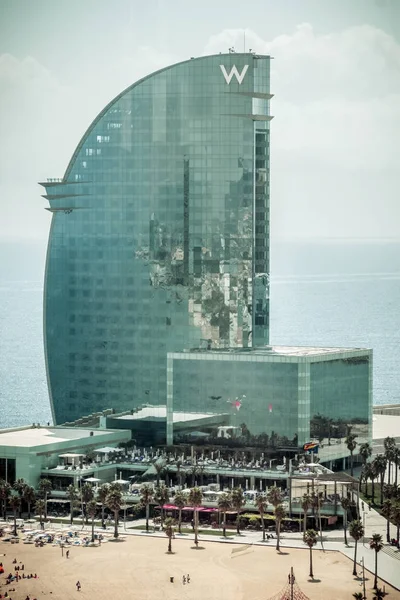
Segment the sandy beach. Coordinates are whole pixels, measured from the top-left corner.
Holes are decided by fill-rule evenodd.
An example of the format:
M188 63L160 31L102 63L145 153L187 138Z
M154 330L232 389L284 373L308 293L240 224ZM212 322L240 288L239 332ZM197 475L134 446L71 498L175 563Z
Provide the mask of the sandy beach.
M309 552L305 550L283 548L281 555L272 548L254 547L231 553L238 545L202 541L198 550L194 548L192 539L175 539L172 546L173 554L167 554L168 539L143 536L128 536L121 542L110 541L99 547L71 547L69 559L61 555L61 548L48 545L39 548L33 545L1 543L0 552L5 571L0 577L0 595L7 590L12 600L23 600L27 597L41 599L65 600L78 595L82 598L101 600L117 599L164 600L183 599L226 600L266 600L281 590L287 583L290 566L294 567L296 580L304 593L312 600L338 600L350 598L354 592L361 591L360 581L353 578L351 561L337 552L313 551L315 582L310 582L308 576ZM37 573L38 579L23 579L9 586L5 586L5 575L14 571L13 558L25 565L25 574ZM400 600L400 593L386 585L390 600ZM372 598L373 577L368 573L367 598ZM190 584L183 585L182 576L190 573ZM78 593L75 583L79 580L83 588ZM170 583L170 577L174 577L174 583Z

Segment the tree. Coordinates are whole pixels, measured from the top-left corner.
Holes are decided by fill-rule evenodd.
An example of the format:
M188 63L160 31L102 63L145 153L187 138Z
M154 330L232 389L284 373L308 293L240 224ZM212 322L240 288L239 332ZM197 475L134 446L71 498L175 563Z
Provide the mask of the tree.
M91 519L92 531L92 535L91 542L94 543L94 522L97 511L97 505L96 500L92 499L87 502L86 507L86 515L90 517Z
M146 532L150 531L149 530L149 520L150 504L153 500L154 491L152 486L148 484L143 484L140 489L141 503L145 508L146 514Z
M68 486L66 495L69 500L70 504L70 523L72 526L73 522L74 514L79 498L79 492L76 487L72 484ZM46 513L46 504L45 506L45 515Z
M324 496L322 492L317 492L317 493L313 491L311 495L311 501L313 509L316 509L317 515L317 519L319 527L321 543L321 545L323 545L322 534L322 528L321 509L321 505Z
M52 482L48 479L41 479L39 483L39 491L43 494L44 498L45 506L45 517L47 520L47 505L48 495L49 493L52 489Z
M303 535L305 535L307 522L307 514L312 504L311 496L309 494L305 493L302 498L301 504L304 515L303 524Z
M186 504L186 498L184 494L179 490L178 490L175 495L174 499L173 500L174 505L178 508L178 531L180 535L181 533L182 511L183 508Z
M347 536L347 519L348 511L350 507L350 500L346 497L342 497L341 500L341 505L343 509L343 520L344 538L344 542L346 546L348 545Z
M190 489L190 492L188 498L189 505L194 508L194 512L193 516L194 524L195 537L194 541L197 548L198 546L198 509L202 503L203 495L201 489L196 487Z
M167 517L164 523L164 529L165 533L168 538L168 552L171 553L172 551L172 546L171 541L174 534L174 521L171 517Z
M377 455L372 464L373 464L376 473L380 478L380 503L382 506L383 502L383 494L384 478L386 470L386 459L384 455Z
M233 510L237 511L236 526L237 534L240 534L240 516L243 508L246 502L242 488L239 487L232 489L230 496L231 496L231 503Z
M282 494L280 488L274 486L269 489L267 496L268 502L274 506L274 508L280 504L282 503L283 499Z
M115 487L110 487L110 489L106 499L106 504L109 509L114 513L114 538L118 538L119 533L118 532L119 511L121 510L122 502L122 493L120 489L118 489L114 486Z
M373 534L371 539L369 543L370 548L375 551L375 565L374 584L373 588L377 590L377 583L378 575L377 577L378 561L378 554L383 547L382 538L383 537L379 534Z
M354 434L349 433L345 441L347 448L350 452L350 462L351 476L353 477L354 470L353 468L354 452L357 446L356 437L356 435Z
M318 533L313 529L308 529L304 534L303 539L304 543L309 547L310 551L310 560L309 567L310 565L309 577L314 578L313 570L312 553L312 549L315 544L316 546Z
M388 544L390 541L390 521L392 510L392 502L388 499L386 499L383 504L381 508L381 515L385 517L386 521L387 530L386 535Z
M286 515L286 512L282 504L278 504L275 508L274 510L276 529L276 540L277 538L276 546L276 550L280 552L280 533L281 523L283 519Z
M35 505L35 512L39 517L41 528L43 528L43 517L45 514L45 508L46 510L45 501L42 499L37 499Z
M156 473L156 487L160 487L160 477L164 470L164 461L160 460L161 459L157 459L152 463Z
M391 464L394 460L394 456L395 452L394 451L396 447L396 441L394 437L388 436L384 439L384 451L385 449L384 455L387 462L388 470L388 482L390 485L391 475Z
M368 461L372 454L372 449L371 445L368 442L360 444L359 451L363 464L364 465L366 465Z
M371 463L367 463L363 468L362 471L364 479L365 485L365 494L366 498L369 498L368 489L368 480L371 479L371 483L374 476L374 471Z
M12 491L11 485L7 482L1 478L0 483L0 499L2 503L2 514L4 521L6 518L6 508L9 496L11 495L11 489Z
M400 538L399 532L400 528L400 502L397 501L393 502L392 500L392 504L391 517L393 523L397 528L396 539L399 540Z
M31 505L35 503L36 498L36 494L35 490L32 486L26 485L24 489L23 496L24 501L27 503L28 509L28 519L32 518L31 517Z
M364 529L362 524L360 520L353 520L349 526L349 532L351 536L355 541L355 546L353 566L353 576L357 576L356 562L357 556L357 546L358 542L364 535Z
M268 501L266 495L264 494L259 494L256 498L255 503L260 514L262 530L263 534L263 541L265 541L265 528L264 515L268 505Z
M97 498L98 500L101 504L101 518L102 526L104 529L105 523L104 514L105 510L106 502L110 487L109 484L106 483L101 485L98 489L97 494Z
M364 596L362 592L357 592L352 594L353 598L355 598L357 600L364 600Z
M375 591L373 598L373 600L381 600L387 595L389 595L383 589L379 588L378 587Z
M22 515L22 500L24 492L24 490L27 485L26 481L22 478L18 478L14 483L12 487L17 492L20 499L19 514L20 519Z
M163 484L155 488L154 497L155 501L160 505L160 512L161 526L163 525L164 517L164 510L163 508L164 504L168 503L169 501L169 491L167 487Z
M84 511L86 519L86 524L88 524L87 503L91 501L94 497L94 492L93 487L89 484L91 483L84 483L81 488L81 494L82 508L84 508ZM83 520L83 515L82 518Z
M218 509L221 514L222 512L223 518L222 526L223 530L223 536L226 537L226 513L232 506L232 502L231 495L227 493L222 493L218 498Z
M394 447L394 453L393 460L395 467L395 479L394 484L397 488L398 480L398 470L400 462L400 448L396 447L395 449Z
M17 511L20 510L21 504L21 499L19 496L11 495L9 498L8 502L13 512L14 525L14 529L13 533L16 537L17 533L17 525L16 521L17 515Z

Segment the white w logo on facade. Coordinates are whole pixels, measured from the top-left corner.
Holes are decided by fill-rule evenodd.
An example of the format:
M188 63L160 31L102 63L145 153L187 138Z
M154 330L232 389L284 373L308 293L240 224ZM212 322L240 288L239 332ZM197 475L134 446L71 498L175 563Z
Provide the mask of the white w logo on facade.
M233 65L233 66L228 74L224 65L220 65L220 67L226 82L229 85L234 75L239 84L242 84L244 78L248 69L248 65L244 65L244 66L240 75L235 65Z

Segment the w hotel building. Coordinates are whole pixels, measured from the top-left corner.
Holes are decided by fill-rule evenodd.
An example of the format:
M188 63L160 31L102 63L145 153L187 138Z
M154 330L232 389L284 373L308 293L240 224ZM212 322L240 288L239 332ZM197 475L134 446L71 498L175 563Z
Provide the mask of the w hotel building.
M194 59L168 67L140 80L121 93L96 117L79 143L61 180L49 180L43 184L53 214L47 257L44 306L45 351L49 387L55 423L62 423L110 406L119 412L144 405L167 405L167 353L195 347L206 350L263 346L269 343L269 145L270 57L250 54L221 54Z

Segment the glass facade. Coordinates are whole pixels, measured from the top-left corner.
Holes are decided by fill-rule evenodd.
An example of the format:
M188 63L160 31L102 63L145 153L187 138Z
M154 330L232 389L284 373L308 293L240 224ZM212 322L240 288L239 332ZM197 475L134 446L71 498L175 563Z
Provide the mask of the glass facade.
M48 248L45 285L44 320L47 373L54 418L60 424L111 406L120 412L144 404L166 405L166 353L192 347L214 348L243 347L268 344L269 320L269 90L270 57L250 54L223 54L195 59L166 68L139 81L119 95L95 119L76 148L62 180L49 180L44 184L53 215Z
M174 411L181 411L186 414L202 412L221 416L221 424L199 430L200 439L207 433L210 443L224 442L228 438L235 438L238 445L269 447L299 447L312 440L319 442L322 447L341 444L350 431L358 436L357 443L367 442L371 438L372 408L372 353L368 350L338 350L327 358L326 350L287 348L281 354L279 347L230 351L190 352L169 354L168 362L167 443L182 441L175 434L172 420ZM230 427L225 427L227 416ZM334 452L324 452L330 457Z

